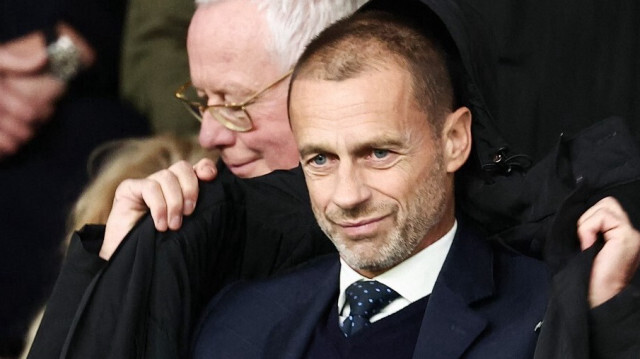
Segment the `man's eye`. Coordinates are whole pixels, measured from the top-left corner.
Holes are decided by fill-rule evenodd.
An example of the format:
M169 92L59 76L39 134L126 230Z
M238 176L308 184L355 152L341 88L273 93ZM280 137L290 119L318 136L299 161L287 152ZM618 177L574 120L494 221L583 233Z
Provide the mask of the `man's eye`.
M389 151L384 149L374 149L372 153L373 153L374 157L378 159L382 159L388 156L389 155Z
M202 105L207 106L209 101L208 97L206 94L202 94L204 95L198 96L195 100L196 102Z
M312 158L311 162L315 165L321 166L319 165L325 165L327 162L327 156L323 154L319 154Z

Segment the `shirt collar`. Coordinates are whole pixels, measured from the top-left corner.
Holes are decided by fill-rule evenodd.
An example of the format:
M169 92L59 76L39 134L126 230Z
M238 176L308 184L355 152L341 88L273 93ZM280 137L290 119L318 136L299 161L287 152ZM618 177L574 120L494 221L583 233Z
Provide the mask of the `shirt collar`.
M402 297L411 303L431 294L437 278L451 246L457 229L457 220L450 230L441 238L419 252L387 271L372 279L376 280L386 285L394 290ZM340 274L340 289L338 301L338 308L342 308L345 302L345 291L348 286L359 280L369 280L361 275L351 268L340 258L341 265Z

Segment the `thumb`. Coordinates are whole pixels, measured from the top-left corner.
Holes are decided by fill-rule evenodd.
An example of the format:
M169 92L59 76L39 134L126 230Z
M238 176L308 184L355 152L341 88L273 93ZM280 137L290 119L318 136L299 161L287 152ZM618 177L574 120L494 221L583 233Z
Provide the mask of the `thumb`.
M217 175L217 169L215 165L214 161L208 158L203 158L194 165L194 169L198 178L199 179L205 181L209 181L214 179Z

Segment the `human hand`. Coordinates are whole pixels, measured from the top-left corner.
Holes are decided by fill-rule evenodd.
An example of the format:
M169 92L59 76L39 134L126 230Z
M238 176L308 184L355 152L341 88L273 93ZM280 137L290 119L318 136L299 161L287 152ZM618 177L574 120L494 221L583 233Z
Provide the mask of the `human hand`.
M53 76L47 72L48 57L44 34L40 31L36 31L0 45L0 112L0 158L11 155L32 138L41 123L49 119L54 111L56 103L61 96L65 93L67 86L65 82ZM69 37L79 50L81 66L88 67L93 63L95 56L92 49L81 36L70 26L60 22L56 28L59 34Z
M0 45L0 76L5 76L9 74L22 76L38 74L44 72L48 63L47 45L43 31L35 31L33 32ZM61 22L56 25L55 31L61 36L68 36L78 50L81 64L86 68L91 66L95 61L95 53L92 47L86 41L81 34L77 32L74 28L63 22Z
M0 45L0 74L21 74L19 75L34 74L40 72L44 69L47 64L47 55L45 38L42 32L36 31Z
M44 37L41 32L34 32L1 45L0 46L0 99L0 158L13 154L34 135L39 123L51 115L55 101L64 93L65 84L44 72L47 62L47 55Z
M591 308L598 306L616 295L626 287L640 266L640 233L632 225L626 213L617 200L612 197L608 197L601 200L585 212L578 220L578 236L583 250L594 244L597 239L598 234L602 234L605 242L603 247L594 259L589 288L589 301Z
M215 164L211 159L203 158L194 167L185 161L179 161L167 169L159 171L143 179L129 179L122 182L116 189L113 206L106 223L105 236L99 255L102 259L109 260L111 256L129 231L143 215L150 211L157 231L176 230L182 226L182 217L193 213L199 192L198 179L205 181L213 180L217 174Z
M55 108L55 102L66 90L65 83L45 73L24 76L9 74L0 78L0 118L0 158L12 155L32 138L40 125L50 117Z

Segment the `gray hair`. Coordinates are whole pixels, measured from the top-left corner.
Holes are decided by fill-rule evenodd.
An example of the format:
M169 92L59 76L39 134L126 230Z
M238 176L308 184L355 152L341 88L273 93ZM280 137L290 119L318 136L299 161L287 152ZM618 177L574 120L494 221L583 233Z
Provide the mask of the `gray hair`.
M279 61L283 71L293 67L307 44L322 30L338 20L353 13L368 0L249 0L256 4L259 10L265 14L267 24L273 37L266 47L273 53L275 58ZM196 0L197 5L220 3L227 0Z

